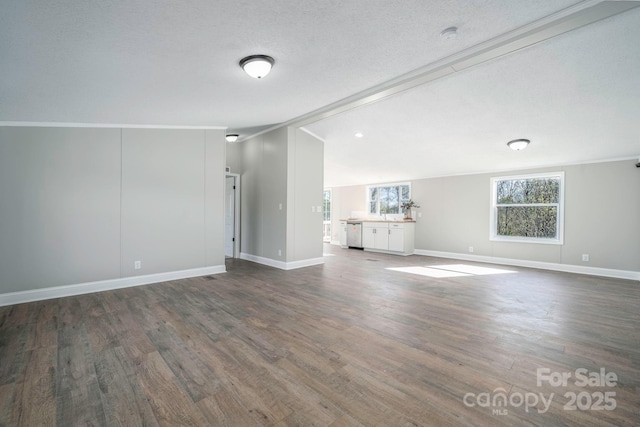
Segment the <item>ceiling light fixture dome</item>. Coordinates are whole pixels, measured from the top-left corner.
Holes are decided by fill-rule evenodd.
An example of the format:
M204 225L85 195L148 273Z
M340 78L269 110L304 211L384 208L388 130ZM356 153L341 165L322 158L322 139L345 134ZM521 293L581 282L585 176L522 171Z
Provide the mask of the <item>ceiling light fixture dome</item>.
M227 134L226 137L226 141L232 143L236 142L238 139L239 135L237 134Z
M440 34L441 39L446 40L448 40L456 38L458 29L457 27L449 27L442 31Z
M514 139L516 140L509 141L507 144L510 148L516 151L518 151L522 150L526 148L530 142L530 140L526 139Z
M273 65L275 61L272 57L265 55L252 55L244 58L240 60L239 64L248 75L254 78L260 79L265 76L270 72Z

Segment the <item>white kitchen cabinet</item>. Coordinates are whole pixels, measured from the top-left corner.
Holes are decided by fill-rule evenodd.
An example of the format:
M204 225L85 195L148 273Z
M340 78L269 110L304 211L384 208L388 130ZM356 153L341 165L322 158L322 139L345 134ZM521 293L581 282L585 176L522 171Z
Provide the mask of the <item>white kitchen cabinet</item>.
M389 223L389 251L394 252L399 252L405 255L413 254L415 247L414 239L415 229L415 224L411 222L406 222L402 223Z
M375 246L375 229L370 227L363 226L362 233L362 244L365 249L373 249Z
M401 252L404 251L404 227L390 227L389 230L388 245L388 249L391 251ZM405 225L403 224L390 224L393 225Z
M389 249L389 224L386 222L365 222L363 225L363 248L368 249L383 250L385 251Z
M414 240L415 224L412 222L395 222L391 221L385 222L374 222L368 221L363 223L363 246L365 250L384 252L403 255L410 255L414 253Z
M347 222L345 221L340 221L339 224L339 242L341 247L343 248L347 248Z

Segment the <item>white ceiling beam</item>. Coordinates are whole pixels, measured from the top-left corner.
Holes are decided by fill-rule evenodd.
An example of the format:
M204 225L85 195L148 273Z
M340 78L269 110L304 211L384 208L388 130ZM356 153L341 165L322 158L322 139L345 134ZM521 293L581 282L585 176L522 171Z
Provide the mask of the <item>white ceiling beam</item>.
M635 8L640 6L640 1L616 1L588 0L560 11L510 32L469 48L426 66L417 69L381 84L285 122L266 129L243 139L259 135L284 126L302 127L318 121L383 99L396 94L441 78L454 73L517 51L562 34Z

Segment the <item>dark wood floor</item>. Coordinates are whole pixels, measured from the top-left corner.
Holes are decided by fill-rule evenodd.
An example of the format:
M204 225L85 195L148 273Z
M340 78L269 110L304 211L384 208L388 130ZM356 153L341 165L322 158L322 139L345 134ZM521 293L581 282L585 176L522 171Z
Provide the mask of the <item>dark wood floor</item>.
M640 284L636 282L413 256L397 257L327 246L326 264L287 272L240 260L229 260L226 274L0 308L0 426L146 425L269 426L315 425L319 426L574 425L578 426L638 425L640 418ZM575 370L581 368L597 373L602 368L617 375L616 386L582 387L575 384ZM538 368L571 373L566 386L537 385ZM568 410L566 393L575 393L582 409ZM467 272L468 265L512 271L503 275L495 271ZM430 267L409 273L387 268Z

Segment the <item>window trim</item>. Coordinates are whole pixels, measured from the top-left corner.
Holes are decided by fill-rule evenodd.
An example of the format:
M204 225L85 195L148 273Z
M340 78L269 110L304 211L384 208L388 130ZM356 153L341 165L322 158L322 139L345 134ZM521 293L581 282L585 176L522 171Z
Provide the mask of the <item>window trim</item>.
M491 177L490 182L490 241L520 243L548 244L555 245L564 245L564 217L565 171L559 171L557 172L551 172L528 174L504 176ZM501 236L497 234L497 182L504 180L530 179L533 178L559 178L560 182L559 191L559 196L557 206L558 211L557 216L557 238L520 237ZM550 204L521 204L521 206L547 206Z
M366 201L366 209L365 211L367 215L376 215L380 216L384 214L380 214L380 200L377 201L377 213L372 213L369 211L370 203L371 201L369 197L371 188L392 187L404 186L408 186L409 190L409 201L411 198L411 193L412 191L411 186L411 182L393 182L391 183L387 183L368 185L365 189L366 193L365 197ZM387 215L403 215L402 209L400 207L402 201L400 198L399 212L396 214L385 214Z

